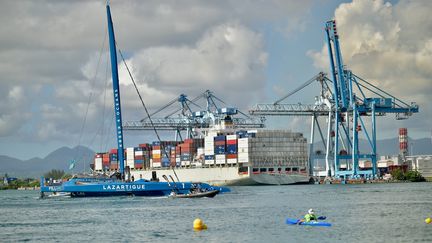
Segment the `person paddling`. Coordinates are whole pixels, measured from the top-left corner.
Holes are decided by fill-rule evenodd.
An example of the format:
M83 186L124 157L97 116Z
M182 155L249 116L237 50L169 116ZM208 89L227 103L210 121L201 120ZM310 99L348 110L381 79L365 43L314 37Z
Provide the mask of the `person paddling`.
M301 224L303 222L309 222L313 220L318 220L318 218L315 214L314 210L312 208L310 209L309 209L307 214L305 215L303 219L298 220L297 224Z
M318 218L315 214L314 210L312 208L310 209L309 209L307 214L304 217L304 221L306 222L310 222L311 220L315 220L315 222Z

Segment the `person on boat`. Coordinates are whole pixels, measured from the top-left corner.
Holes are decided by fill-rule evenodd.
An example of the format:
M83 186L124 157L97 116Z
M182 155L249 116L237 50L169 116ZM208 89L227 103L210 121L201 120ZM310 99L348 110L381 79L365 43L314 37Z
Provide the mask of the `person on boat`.
M304 217L303 223L304 222L309 222L313 220L317 221L316 220L318 219L316 215L315 214L314 210L312 209L313 208L309 209L307 214Z

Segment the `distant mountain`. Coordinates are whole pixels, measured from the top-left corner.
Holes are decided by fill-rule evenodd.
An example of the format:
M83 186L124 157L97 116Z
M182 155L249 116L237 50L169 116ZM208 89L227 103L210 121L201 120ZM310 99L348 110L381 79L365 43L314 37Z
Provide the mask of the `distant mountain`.
M42 159L40 158L34 158L24 161L6 156L0 155L0 177L6 173L11 176L14 176L22 178L37 178L41 176L45 173L53 169L62 170L71 174L88 170L90 161L92 161L95 152L88 148L83 146L78 146L74 148L62 147L54 151ZM76 159L75 168L70 171L69 168L70 161Z

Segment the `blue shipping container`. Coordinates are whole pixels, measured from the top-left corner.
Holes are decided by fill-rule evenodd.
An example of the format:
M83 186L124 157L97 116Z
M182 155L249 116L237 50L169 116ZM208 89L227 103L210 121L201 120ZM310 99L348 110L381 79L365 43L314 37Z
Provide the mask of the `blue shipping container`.
M205 160L213 160L215 158L214 155L205 155Z
M163 167L169 167L170 163L168 162L162 162L161 165Z
M226 140L226 136L224 135L220 135L222 136L218 136L214 137L214 141L225 141Z
M227 153L230 154L237 154L237 145L228 145L227 148Z

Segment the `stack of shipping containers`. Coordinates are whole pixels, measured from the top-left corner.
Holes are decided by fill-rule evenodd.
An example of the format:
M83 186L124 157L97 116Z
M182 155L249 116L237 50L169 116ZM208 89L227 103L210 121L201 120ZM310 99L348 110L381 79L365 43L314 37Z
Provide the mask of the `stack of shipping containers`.
M152 145L152 162L151 167L153 168L157 168L161 167L161 147L160 142L153 142Z
M238 155L237 140L237 135L233 134L235 135L227 135L226 138L226 160L227 164L236 164L237 162Z
M103 170L102 161L102 157L103 153L96 153L94 159L94 170L97 171L101 171Z
M150 168L151 149L151 145L146 143L142 144L139 144L140 149L141 147L142 154L142 158L143 162L142 163L142 167L143 169ZM137 157L135 158L139 160L140 157ZM135 166L136 168L140 166ZM139 152L138 155L140 154Z
M198 148L202 148L204 144L204 140L202 139L185 139L183 143L179 145L181 154L180 156L181 166L190 166L190 165L194 158L195 157L197 156L197 152Z
M135 168L134 167L135 159L135 151L134 147L129 147L131 148L126 148L126 160L125 167L127 167L127 166L131 169Z
M264 131L257 131L255 137L250 137L248 141L250 144L248 148L249 157L249 161L253 167L274 167L281 166L306 168L308 157L306 140L301 133L296 133L284 130L266 130ZM246 146L244 143L242 146Z
M134 150L134 168L137 169L143 169L144 165L144 152L142 147L135 147Z
M176 160L176 156L177 146L173 146L173 148L172 146L169 154L170 158L170 160L169 158L170 164L171 167L176 167L177 165Z
M214 136L214 145L215 159L215 163L218 164L225 164L226 162L226 136L224 135Z
M234 134L224 135L219 135L215 132L211 132L203 139L185 139L183 143L171 141L153 142L151 146L148 144L140 144L139 147L131 148L126 148L126 161L125 166L129 166L130 169L144 169L174 167L187 167L191 166L191 162L195 160L201 161L205 166L222 165L230 164L228 165L240 164L240 166L263 167L297 167L300 169L306 168L308 157L306 140L301 133L297 133L285 130L258 130L253 131L238 131ZM118 163L117 150L113 149L108 153L96 153L93 167L97 171L118 169Z
M155 168L164 167L168 167L173 166L177 156L176 145L179 143L175 141L155 141L152 145L152 165L151 167Z
M109 153L103 153L102 156L102 164L103 170L109 170L110 166L110 164Z
M238 141L238 162L241 163L247 163L249 162L249 158L250 146L249 139L248 137L244 137L240 138L239 136Z
M117 170L118 168L118 160L117 149L111 149L109 154L110 162L110 170Z
M205 165L214 165L215 161L215 155L214 150L215 146L214 145L214 140L215 134L211 133L209 133L204 139L204 147Z
M176 166L181 166L181 148L180 144L176 146L175 149L175 158Z
M189 166L192 158L192 140L190 139L186 139L185 138L184 143L180 144L181 156L180 154L181 166Z

